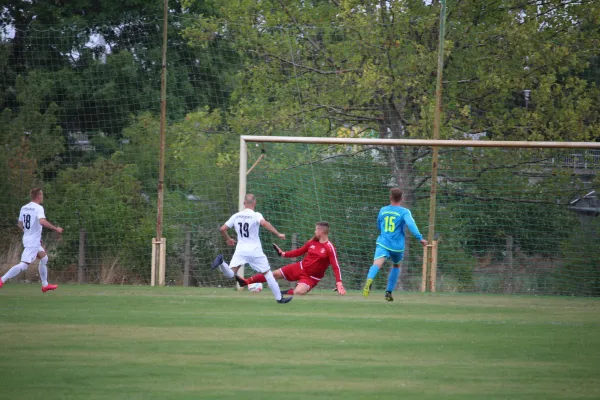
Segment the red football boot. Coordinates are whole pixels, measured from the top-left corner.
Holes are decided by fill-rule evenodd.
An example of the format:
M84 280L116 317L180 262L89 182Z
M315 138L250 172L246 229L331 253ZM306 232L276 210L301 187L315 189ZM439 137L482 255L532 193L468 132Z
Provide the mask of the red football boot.
M44 293L48 291L57 289L58 286L56 285L48 284L47 286L43 286L42 288L42 292L44 292Z

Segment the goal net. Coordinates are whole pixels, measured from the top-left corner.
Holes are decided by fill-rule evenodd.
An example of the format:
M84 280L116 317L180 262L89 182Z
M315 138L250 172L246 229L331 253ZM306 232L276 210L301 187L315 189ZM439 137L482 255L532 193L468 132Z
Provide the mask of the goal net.
M597 194L600 151L590 149L443 147L439 149L435 229L439 247L437 277L437 291L463 291L502 293L563 294L598 295L600 288L600 207ZM372 262L378 230L376 224L378 210L389 203L389 188L400 187L404 193L404 203L411 211L422 234L427 237L430 230L429 219L433 148L429 146L394 146L354 144L350 139L346 144L266 143L248 143L248 169L245 192L254 193L258 199L257 209L287 237L283 242L267 232L262 233L263 245L274 269L287 263L271 251L271 242L285 249L298 247L311 238L317 221L328 221L331 226L330 240L337 247L344 283L348 289L360 289ZM418 241L409 235L398 289L411 291L420 290L423 252ZM384 290L389 265L378 276L374 287ZM323 289L332 289L335 283L330 272L319 286Z

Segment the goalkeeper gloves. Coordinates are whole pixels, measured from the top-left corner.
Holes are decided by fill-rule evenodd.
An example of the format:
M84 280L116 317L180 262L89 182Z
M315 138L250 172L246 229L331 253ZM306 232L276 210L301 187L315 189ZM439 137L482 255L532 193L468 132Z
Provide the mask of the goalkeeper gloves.
M276 244L273 244L273 247L274 249L280 257L284 257L284 253L285 254Z

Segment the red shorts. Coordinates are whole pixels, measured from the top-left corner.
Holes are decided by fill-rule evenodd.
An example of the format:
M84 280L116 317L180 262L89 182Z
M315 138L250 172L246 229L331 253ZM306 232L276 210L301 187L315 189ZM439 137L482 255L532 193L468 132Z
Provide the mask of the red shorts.
M297 281L300 283L307 285L311 289L315 287L319 282L321 278L312 277L305 273L301 266L300 262L290 264L283 267L280 270L284 278L288 281Z

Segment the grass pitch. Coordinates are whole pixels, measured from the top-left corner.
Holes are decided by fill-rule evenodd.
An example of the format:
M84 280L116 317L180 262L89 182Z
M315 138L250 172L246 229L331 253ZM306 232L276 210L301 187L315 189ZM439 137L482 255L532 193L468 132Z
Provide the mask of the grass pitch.
M169 288L61 285L58 291L42 294L38 285L6 284L0 291L0 399L286 399L600 399L600 299L478 295L395 293L395 303L386 303L378 291L365 300L356 292L344 297L325 291L295 298L289 305L276 304L268 290L259 294L237 293L227 289Z

